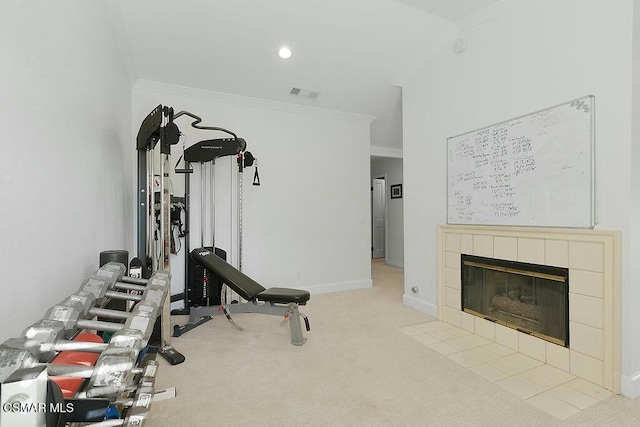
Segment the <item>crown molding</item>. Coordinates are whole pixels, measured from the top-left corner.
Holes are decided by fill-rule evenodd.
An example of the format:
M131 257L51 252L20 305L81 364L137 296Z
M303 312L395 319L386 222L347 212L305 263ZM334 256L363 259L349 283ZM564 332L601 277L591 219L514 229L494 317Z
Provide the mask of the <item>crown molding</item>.
M403 158L403 150L401 149L385 147L377 146L370 146L370 155L373 156L385 157L398 158Z
M216 102L240 105L299 114L308 115L332 119L349 121L369 124L376 118L373 116L311 107L237 95L217 92L206 90L139 79L133 86L133 90L153 92L186 97L202 99Z
M460 31L463 32L467 30L506 14L525 6L538 0L503 0L457 21L456 22Z

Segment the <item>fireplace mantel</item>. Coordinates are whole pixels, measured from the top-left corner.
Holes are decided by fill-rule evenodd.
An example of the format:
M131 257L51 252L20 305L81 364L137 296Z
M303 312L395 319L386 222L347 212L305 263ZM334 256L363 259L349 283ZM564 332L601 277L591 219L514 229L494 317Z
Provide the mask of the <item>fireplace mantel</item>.
M620 235L618 231L603 230L442 225L438 227L438 319L469 331L601 386L615 393L620 393L620 276ZM569 268L569 304L570 346L566 348L464 312L461 306L461 254Z

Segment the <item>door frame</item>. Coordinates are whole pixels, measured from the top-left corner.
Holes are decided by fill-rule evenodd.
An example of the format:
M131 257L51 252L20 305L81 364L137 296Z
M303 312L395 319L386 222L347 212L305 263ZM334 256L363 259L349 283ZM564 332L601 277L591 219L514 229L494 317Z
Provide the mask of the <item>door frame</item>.
M384 174L370 177L370 188L372 188L374 179L380 179L384 180L383 208L384 232L383 244L384 246L384 256L380 258L373 258L374 248L373 244L374 228L374 220L373 197L373 191L371 191L371 206L370 210L371 224L370 230L371 238L371 259L385 259L387 255L387 233L388 223L387 212L388 208L387 204L388 182L388 174L386 171Z

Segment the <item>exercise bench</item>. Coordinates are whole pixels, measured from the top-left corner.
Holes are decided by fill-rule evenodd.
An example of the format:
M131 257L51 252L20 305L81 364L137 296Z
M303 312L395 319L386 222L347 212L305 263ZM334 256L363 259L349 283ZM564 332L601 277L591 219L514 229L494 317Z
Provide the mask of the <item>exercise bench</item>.
M224 314L231 323L240 330L244 330L231 319L231 313L255 313L277 315L286 317L282 323L289 322L291 331L291 344L300 346L307 342L303 335L300 317L304 318L306 330L310 331L308 318L303 314L299 312L299 305L305 305L310 298L310 293L304 290L274 287L267 289L246 275L229 264L206 247L192 250L190 254L193 260L208 270L247 302L228 305L196 307L190 307L189 322L183 326L175 325L173 335L177 337L210 320L215 315Z

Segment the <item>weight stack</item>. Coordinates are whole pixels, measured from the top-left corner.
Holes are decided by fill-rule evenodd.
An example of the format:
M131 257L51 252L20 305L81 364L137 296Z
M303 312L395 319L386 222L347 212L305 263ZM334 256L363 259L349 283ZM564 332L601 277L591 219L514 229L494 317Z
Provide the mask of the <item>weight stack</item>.
M188 276L187 299L188 307L197 307L221 305L222 282L209 270L198 264L189 256ZM215 248L215 255L226 261L226 252L219 248ZM213 251L211 247L204 248Z

